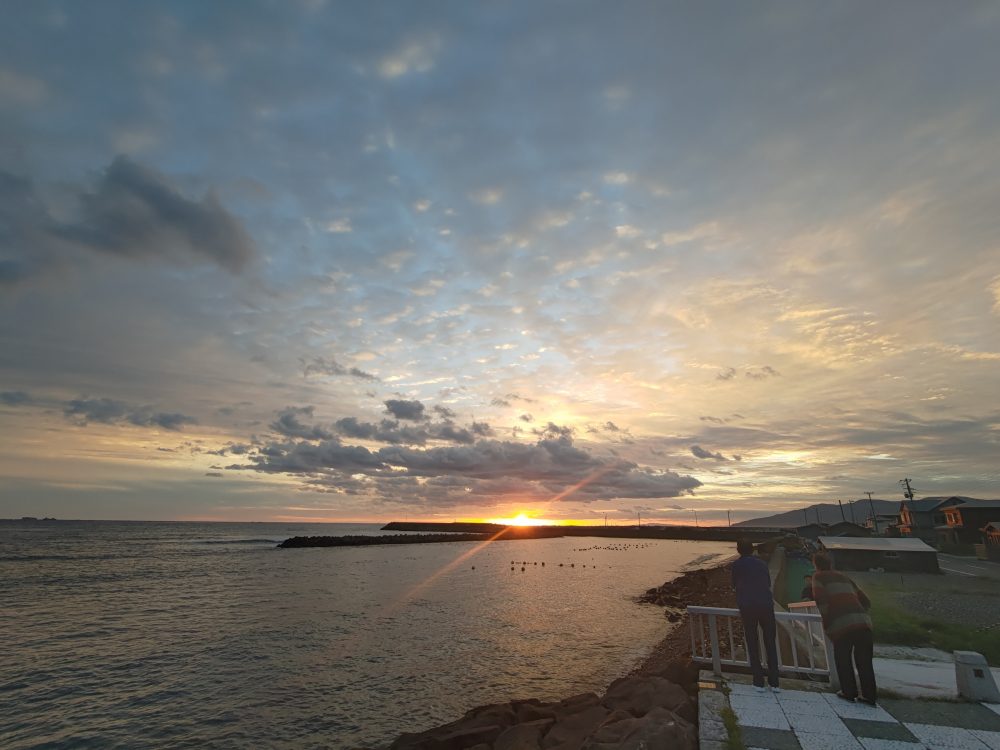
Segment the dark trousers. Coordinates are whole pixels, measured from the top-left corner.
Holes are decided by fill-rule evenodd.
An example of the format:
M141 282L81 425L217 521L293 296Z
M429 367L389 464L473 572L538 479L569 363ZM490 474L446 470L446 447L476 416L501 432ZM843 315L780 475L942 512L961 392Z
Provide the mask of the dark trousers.
M860 694L862 698L873 701L877 699L875 678L873 666L873 640L872 631L867 629L853 631L833 641L835 663L841 687L841 692L847 697L858 697L858 683L860 683ZM856 683L854 671L856 666L858 679Z
M778 674L778 662L776 642L776 627L773 606L765 607L741 607L740 609L754 685L760 687L764 687L764 674L761 662L758 638L758 627L761 631L766 651L768 672L768 683L773 687L778 687L779 683Z

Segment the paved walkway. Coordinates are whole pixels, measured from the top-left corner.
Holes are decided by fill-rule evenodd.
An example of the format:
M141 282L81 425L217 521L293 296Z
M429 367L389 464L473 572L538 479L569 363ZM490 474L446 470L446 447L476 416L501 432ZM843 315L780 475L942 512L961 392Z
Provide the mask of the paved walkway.
M699 695L699 715L701 750L724 750L727 733L720 714L727 705L732 709L741 728L743 742L747 749L795 750L1000 750L1000 705L904 699L884 699L875 707L844 701L832 693L789 689L773 692L758 693L752 686L705 676Z

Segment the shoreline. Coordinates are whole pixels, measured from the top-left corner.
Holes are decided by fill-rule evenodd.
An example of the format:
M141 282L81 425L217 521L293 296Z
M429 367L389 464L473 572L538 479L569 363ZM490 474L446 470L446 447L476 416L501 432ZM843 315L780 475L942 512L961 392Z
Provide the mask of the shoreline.
M389 746L389 750L429 750L443 747L480 750L539 747L553 744L552 737L557 735L559 747L581 746L573 742L595 741L617 743L631 742L641 738L650 746L670 746L680 750L696 750L698 743L697 683L699 670L691 661L686 605L731 607L736 605L728 571L733 557L726 557L723 561L690 570L633 598L636 606L660 606L671 627L644 658L621 677L614 679L600 698L594 691L547 703L536 699L516 700L471 708L458 720L420 732L400 734Z

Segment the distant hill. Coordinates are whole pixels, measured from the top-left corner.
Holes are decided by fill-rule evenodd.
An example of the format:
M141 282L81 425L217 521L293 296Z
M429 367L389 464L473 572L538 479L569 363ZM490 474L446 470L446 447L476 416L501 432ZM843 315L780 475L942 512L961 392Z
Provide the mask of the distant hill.
M750 527L766 527L793 528L817 522L817 511L819 522L831 524L839 522L845 519L862 525L872 512L867 498L853 502L853 520L850 506L847 502L843 502L843 516L839 505L835 503L816 504L790 511L765 517L748 520L733 524L733 526ZM902 500L890 500L872 499L876 514L897 514Z

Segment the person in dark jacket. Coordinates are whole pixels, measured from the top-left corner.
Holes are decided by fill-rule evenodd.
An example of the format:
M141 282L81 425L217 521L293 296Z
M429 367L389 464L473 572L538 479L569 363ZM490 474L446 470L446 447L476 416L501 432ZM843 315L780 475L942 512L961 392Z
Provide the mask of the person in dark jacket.
M823 627L833 644L835 665L841 688L837 695L849 701L857 700L870 705L876 705L877 692L873 663L873 644L872 623L868 613L870 601L851 579L842 573L833 570L830 558L823 554L818 554L812 559L816 570L813 576L813 594L823 620ZM857 681L854 672L855 666L857 670ZM860 697L857 691L860 682Z
M732 564L732 583L736 592L737 604L741 614L754 685L759 691L764 691L764 673L761 662L758 636L758 632L762 633L767 659L767 680L772 689L778 690L779 684L774 608L770 577L767 565L754 554L753 544L748 540L742 539L736 546L741 557Z

